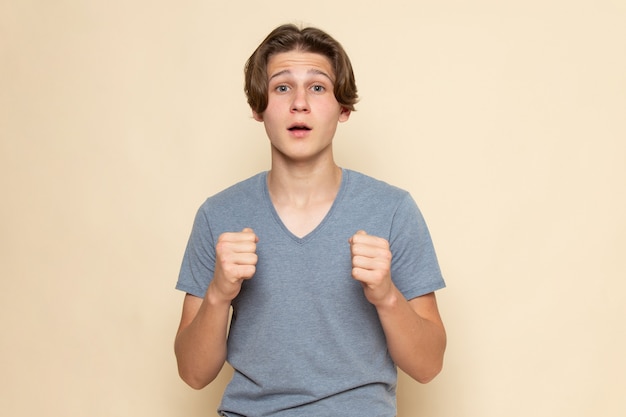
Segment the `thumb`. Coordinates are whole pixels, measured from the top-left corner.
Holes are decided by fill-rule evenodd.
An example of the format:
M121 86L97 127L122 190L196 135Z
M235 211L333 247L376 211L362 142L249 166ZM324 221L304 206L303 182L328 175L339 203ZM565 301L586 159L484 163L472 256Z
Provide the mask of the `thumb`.
M353 237L357 235L367 235L367 233L363 230L358 230L353 236L349 238L349 243L352 244L353 242Z
M254 241L257 242L259 241L259 239L257 235L255 234L253 229L248 227L247 227L242 230L242 233L250 233L254 234Z

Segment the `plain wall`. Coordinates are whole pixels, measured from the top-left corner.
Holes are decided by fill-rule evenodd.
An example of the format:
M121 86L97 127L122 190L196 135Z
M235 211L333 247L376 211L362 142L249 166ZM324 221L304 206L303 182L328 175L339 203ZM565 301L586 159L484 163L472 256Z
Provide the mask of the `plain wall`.
M268 144L262 125L252 119L242 90L244 61L270 30L284 22L311 24L326 30L343 43L354 64L361 100L350 121L339 128L335 141L337 162L410 190L428 221L448 287L437 295L450 338L444 370L434 382L423 386L402 375L399 382L399 417L626 416L625 257L626 237L626 3L622 0L548 1L390 1L243 2L136 0L82 1L1 0L0 9L0 412L5 416L111 417L212 416L230 372L227 367L214 385L196 393L177 376L173 346L183 295L173 289L195 211L206 197L269 166Z

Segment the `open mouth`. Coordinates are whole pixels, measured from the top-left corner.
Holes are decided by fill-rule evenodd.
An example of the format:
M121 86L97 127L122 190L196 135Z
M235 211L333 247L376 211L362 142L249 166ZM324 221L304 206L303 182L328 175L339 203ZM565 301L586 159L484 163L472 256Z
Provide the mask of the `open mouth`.
M295 124L288 128L288 130L292 132L303 131L308 131L312 130L311 128L303 124Z

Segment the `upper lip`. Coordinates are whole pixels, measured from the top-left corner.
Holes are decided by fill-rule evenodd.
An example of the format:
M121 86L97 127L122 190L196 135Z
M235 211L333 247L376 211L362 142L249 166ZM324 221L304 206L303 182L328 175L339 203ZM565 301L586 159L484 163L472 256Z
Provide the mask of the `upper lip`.
M297 122L295 123L294 123L287 128L289 130L300 129L309 130L313 129L311 127L304 123Z

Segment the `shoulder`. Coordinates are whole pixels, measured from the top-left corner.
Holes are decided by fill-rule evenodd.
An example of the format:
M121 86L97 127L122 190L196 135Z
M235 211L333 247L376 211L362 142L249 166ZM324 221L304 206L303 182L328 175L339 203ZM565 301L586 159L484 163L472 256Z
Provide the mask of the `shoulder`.
M262 194L262 186L266 176L266 172L262 172L253 176L234 184L223 190L207 198L202 205L200 210L222 209L233 205L250 204L246 202L254 200L254 197Z
M405 190L381 180L362 173L360 172L347 169L344 169L347 179L348 187L354 192L369 199L373 198L378 200L383 199L389 201L400 201L410 197L409 193Z
M214 229L215 233L219 234L224 229L230 231L240 230L244 227L249 227L249 225L239 226L242 221L250 219L257 212L259 207L263 207L264 195L263 181L265 177L265 173L260 173L237 183L205 199L198 209L196 214L195 223L197 227L203 230L207 228Z

